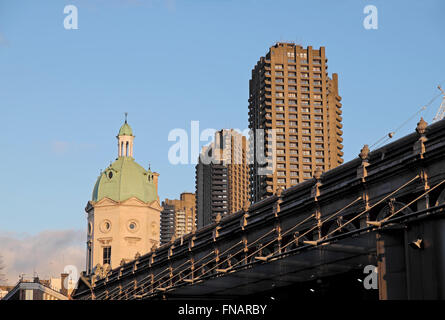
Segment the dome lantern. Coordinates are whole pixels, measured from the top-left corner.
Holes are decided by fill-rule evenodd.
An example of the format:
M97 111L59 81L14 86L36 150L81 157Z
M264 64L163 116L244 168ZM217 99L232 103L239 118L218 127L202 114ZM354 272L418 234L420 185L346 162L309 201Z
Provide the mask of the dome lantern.
M127 117L128 113L125 113L125 122L121 127L117 136L118 142L118 157L133 157L134 136L133 133L132 129L128 123L127 122Z

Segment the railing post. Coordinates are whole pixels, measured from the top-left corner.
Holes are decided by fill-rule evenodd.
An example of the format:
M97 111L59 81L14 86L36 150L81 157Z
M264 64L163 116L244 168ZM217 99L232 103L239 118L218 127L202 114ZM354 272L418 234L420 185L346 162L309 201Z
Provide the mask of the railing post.
M413 153L418 157L418 161L419 175L423 184L422 188L422 192L427 192L430 188L428 181L428 175L425 169L424 164L424 154L426 151L425 142L428 140L426 136L426 129L428 125L425 121L421 118L417 125L416 129L417 135L418 133L419 138L414 144L413 149ZM417 210L423 210L429 208L429 193L424 198L417 200Z
M370 151L367 143L361 150L359 156L362 160L361 164L357 169L357 177L361 182L361 197L363 201L364 207L363 205L363 210L369 210L369 196L367 183L366 179L368 176L367 168L369 165L369 155ZM360 227L366 227L368 223L366 223L369 219L369 212L366 212L360 220Z
M281 253L281 227L279 215L281 208L280 206L283 200L282 199L282 188L279 188L276 193L277 199L274 206L275 224L275 231L277 239L277 247L278 253ZM273 253L275 253L273 249Z
M248 262L248 250L249 252L248 247L248 240L246 235L243 235L242 239L243 239L244 248L243 251L244 255L243 260L244 260L244 264L247 264Z
M169 282L169 287L173 286L173 269L171 259L169 262L169 279L168 284Z
M320 207L318 201L318 197L320 196L320 192L319 188L322 186L321 179L323 173L320 167L317 167L314 173L313 178L315 182L313 186L311 191L311 195L314 199L313 198L315 205L315 218L317 222L317 228L314 232L314 239L317 240L322 238L322 225L321 212Z

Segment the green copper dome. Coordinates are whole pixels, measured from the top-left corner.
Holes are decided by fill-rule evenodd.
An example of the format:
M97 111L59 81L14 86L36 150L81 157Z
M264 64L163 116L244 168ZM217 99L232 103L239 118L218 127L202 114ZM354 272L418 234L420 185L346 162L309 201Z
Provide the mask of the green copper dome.
M148 171L134 161L134 159L130 157L120 157L102 172L98 178L93 191L92 197L92 201L96 202L101 200L104 198L109 198L115 201L123 201L128 199L134 197L146 203L157 200L157 194L152 172L149 169Z
M131 128L126 121L121 127L119 131L119 132L118 136L133 136L133 133Z

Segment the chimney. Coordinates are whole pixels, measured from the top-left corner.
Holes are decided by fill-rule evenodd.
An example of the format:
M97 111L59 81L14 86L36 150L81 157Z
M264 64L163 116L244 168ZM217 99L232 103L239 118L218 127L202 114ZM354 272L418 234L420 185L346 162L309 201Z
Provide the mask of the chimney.
M68 273L61 273L61 293L66 296L68 296L68 282L67 284Z
M153 179L156 189L156 193L158 196L158 181L159 173L155 172L153 172ZM159 200L159 195L158 197L158 202Z

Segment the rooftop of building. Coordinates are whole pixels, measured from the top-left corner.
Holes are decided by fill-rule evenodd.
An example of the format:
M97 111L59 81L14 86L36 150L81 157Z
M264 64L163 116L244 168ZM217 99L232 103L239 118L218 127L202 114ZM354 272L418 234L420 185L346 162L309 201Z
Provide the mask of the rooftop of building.
M61 278L40 279L38 276L29 277L21 276L15 286L5 286L0 287L0 289L4 290L9 292L3 298L4 300L8 300L14 296L18 290L39 290L47 292L51 294L61 300L67 300L68 296L63 293L62 286ZM1 289L3 287L6 289Z
M132 156L132 153L123 155L120 152L118 158L100 173L92 192L92 202L98 202L105 198L120 202L127 200L134 197L145 203L147 203L158 200L156 181L159 174L155 172L152 172L150 168L146 169L139 165ZM125 118L125 122L121 127L119 131L118 137L125 136L133 136L133 131Z

